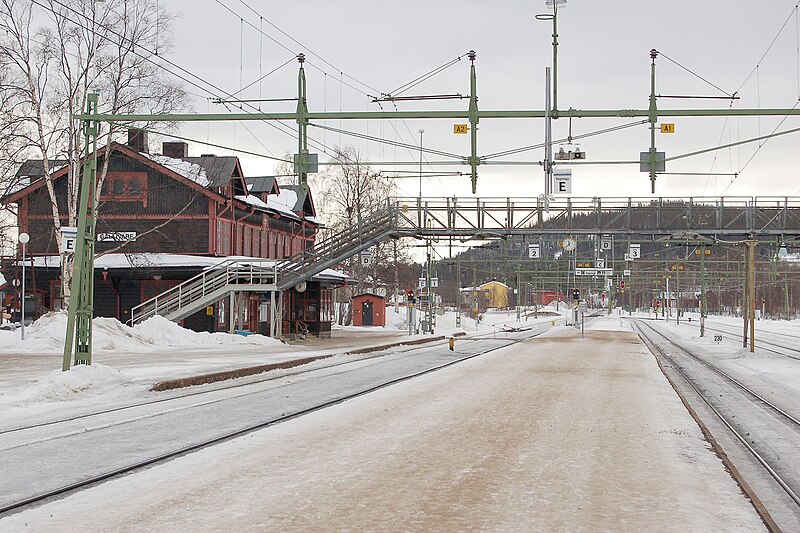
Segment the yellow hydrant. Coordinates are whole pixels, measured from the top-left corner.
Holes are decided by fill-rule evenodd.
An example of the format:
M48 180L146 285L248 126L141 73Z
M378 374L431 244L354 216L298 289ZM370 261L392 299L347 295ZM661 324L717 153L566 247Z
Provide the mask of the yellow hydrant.
M454 345L455 341L454 337L450 337L449 340L449 350L452 351L454 350Z

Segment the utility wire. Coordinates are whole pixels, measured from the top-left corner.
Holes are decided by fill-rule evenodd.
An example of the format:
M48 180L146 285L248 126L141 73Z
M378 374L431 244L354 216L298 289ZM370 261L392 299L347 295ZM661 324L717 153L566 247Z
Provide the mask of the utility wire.
M663 57L672 63L718 90L723 93L727 96L732 98L735 96L735 92L733 95L729 93L715 84L674 60L659 50L659 55Z
M637 126L648 123L648 120L642 120L636 122L612 127L571 137L571 139L576 140L604 134L613 132L628 128ZM527 151L539 149L545 146L545 143L539 143L539 144L527 146L486 155L481 157L482 160L486 160L515 154ZM553 143L563 143L567 141L567 137L553 141Z
M776 134L777 129L788 119L789 115L785 115L782 119L775 127L770 134L759 138L764 140L764 143L759 143L758 147L748 160L743 167L740 168L739 172L730 182L723 191L722 194L726 192L741 175L741 172L749 165L763 147L771 138L793 132L800 131L800 128L796 128L792 130L788 130ZM800 103L800 98L798 100L791 109L795 109Z
M800 5L799 1L794 7L785 21L761 57L757 62L756 65L750 72L741 84L737 90L734 94L739 93L744 86L749 80L756 71L761 63L770 51L792 17L792 12L796 11Z
M457 159L464 159L467 157L460 155L428 148L421 148L418 146L407 144L402 142L384 139L355 132L327 126L321 124L309 123L309 125L322 129L366 140L403 148L413 148L417 150L421 149L423 153L427 153Z
M272 74L273 74L285 66L297 60L297 56L292 54L292 57L282 64L245 86L235 93L233 94L242 94L246 90L256 84L262 81Z
M245 1L243 0L239 0L241 4L242 4L272 27L309 53L316 57L321 61L332 68L341 73L348 78L374 92L378 93L380 91L352 76L346 74L340 69L306 46L298 41L290 35L266 18ZM364 92L354 88L356 90L363 93Z
M159 55L138 43L133 43L146 52L157 57L162 61L184 73L196 79L228 97L235 98L232 94L164 57ZM219 98L219 94L182 75L178 74L155 61L151 57L143 55L132 48L130 52L199 89ZM58 0L50 0L70 12L84 18L90 23L98 25L122 41L132 42L131 39L104 25L92 21L85 15ZM52 7L44 4L39 0L30 0L44 10L50 11L81 28L94 33L94 28L86 26L62 13L56 13ZM264 121L268 125L294 138L295 132L280 122L275 123ZM319 142L309 137L309 143L313 146L320 146ZM258 110L254 105L246 104L254 110ZM243 109L248 115L252 113Z
M272 156L224 145L217 144L177 135L170 133L161 132L153 129L143 128L146 131L148 131L153 134L196 143L221 149L272 160L287 163L292 163L292 161L278 157Z
M406 83L387 93L380 93L386 96L397 96L407 91L448 68L453 65L461 61L462 58L467 56L469 54L463 54L428 72Z
M279 46L297 55L298 53L268 34L264 33L262 29L257 27L246 19L244 22L256 31L260 33L272 41ZM306 50L309 50L301 44L261 15L242 0L238 0L244 5L269 24ZM222 7L238 18L243 19L237 12L220 0L214 0ZM369 94L362 90L346 82L340 81L340 82L357 92L369 96ZM308 51L319 58L325 63L336 69L344 76L343 72L316 54ZM307 61L308 65L326 74L325 70ZM367 87L370 87L350 76L346 76Z
M57 4L64 8L68 11L85 19L91 23L96 24L123 41L131 42L152 56L145 56L131 47L131 53L175 76L189 84L215 97L219 97L218 93L208 89L210 87L229 97L233 98L233 94L198 76L163 56L159 56L153 51L141 45L141 43L133 43L131 39L104 25L92 21L85 15L77 11L73 8L57 0L52 0L52 2ZM35 4L47 11L50 11L81 28L94 33L94 28L85 26L78 21L70 18L65 13L57 13L49 6L44 4L39 0L30 0ZM181 74L179 74L156 61L152 59L153 55L161 61L201 82L199 83L194 81ZM281 131L275 124L267 123L280 131ZM201 83L205 84L209 87L204 87Z

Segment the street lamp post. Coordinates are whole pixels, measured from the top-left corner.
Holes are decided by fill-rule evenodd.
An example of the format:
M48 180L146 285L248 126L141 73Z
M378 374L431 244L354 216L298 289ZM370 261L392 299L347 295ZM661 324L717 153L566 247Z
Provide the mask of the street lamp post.
M423 164L423 139L424 129L419 129L420 139L420 143L419 148L420 146L419 167L419 197L420 205L421 207L422 191L422 186Z
M29 234L22 232L18 237L19 242L22 244L22 274L21 297L21 340L25 340L25 298L26 276L26 246L30 239Z

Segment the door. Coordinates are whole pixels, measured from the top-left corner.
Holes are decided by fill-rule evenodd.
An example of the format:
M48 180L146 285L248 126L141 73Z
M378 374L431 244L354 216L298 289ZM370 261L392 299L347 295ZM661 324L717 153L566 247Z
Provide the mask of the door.
M373 325L373 303L368 301L362 303L362 325L369 326Z

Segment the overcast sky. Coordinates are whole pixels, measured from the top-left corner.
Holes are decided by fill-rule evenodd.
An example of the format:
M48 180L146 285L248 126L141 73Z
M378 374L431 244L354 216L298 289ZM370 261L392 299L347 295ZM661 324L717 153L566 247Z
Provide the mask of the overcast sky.
M297 92L297 62L290 59L300 51L306 54L310 111L380 110L367 96L392 90L471 50L475 50L480 110L544 109L544 68L552 63L552 23L537 21L534 15L548 12L544 1L407 1L401 2L298 0L292 2L246 0L251 9L238 0L175 0L161 4L180 16L174 23L172 60L232 94L282 64L291 62L242 93L245 98L293 98ZM645 109L648 105L651 48L657 49L726 92L742 97L733 106L793 108L800 97L797 0L743 1L570 0L559 13L558 109ZM800 194L798 133L770 140L762 148L756 143L668 163L669 172L716 173L741 175L661 176L657 184L657 196L790 195ZM682 118L661 120L676 124L676 134L658 134L657 145L668 157L772 133L784 117L759 118ZM416 145L422 128L424 146L468 156L470 137L453 135L454 120L336 121L327 125ZM291 123L288 134L259 121L240 124L183 125L182 135L279 157L297 151ZM650 196L649 179L634 165L597 165L573 167L573 196ZM479 169L478 196L536 196L544 190L540 166L486 166ZM499 119L480 122L479 155L543 142L543 120ZM333 146L355 146L377 169L412 171L417 167L381 165L380 161L418 161L419 153L309 128L322 161ZM649 147L649 129L645 125L581 141L589 161L634 160ZM722 92L661 57L657 62L658 94L724 96ZM465 59L405 94L469 94L469 61ZM468 176L424 179L424 196L471 196ZM574 119L571 132L576 135L633 122L629 119ZM659 108L728 108L727 100L661 100ZM398 109L467 109L467 100L400 103ZM240 154L246 175L272 174L274 162ZM207 93L189 86L195 112L223 112L225 107L209 103ZM399 180L403 195L418 196L419 182L417 178ZM554 122L554 138L566 137L570 122L565 117ZM540 161L543 149L512 156L504 160ZM295 107L290 103L262 103L263 110L288 111ZM230 152L190 144L190 154ZM777 130L800 127L800 117L788 117ZM426 166L425 170L468 171L458 163L449 168ZM441 156L425 155L426 161L443 161ZM269 23L303 44L295 43ZM769 52L765 52L784 26Z

